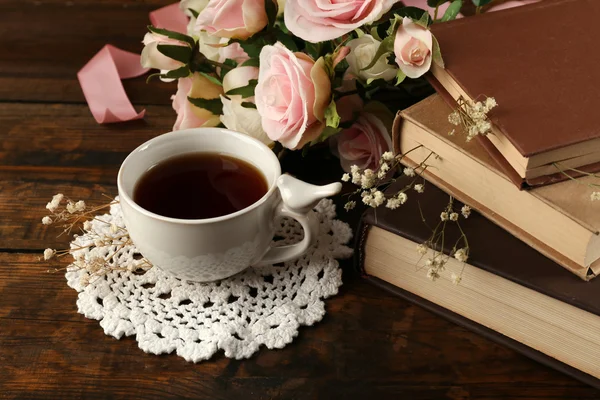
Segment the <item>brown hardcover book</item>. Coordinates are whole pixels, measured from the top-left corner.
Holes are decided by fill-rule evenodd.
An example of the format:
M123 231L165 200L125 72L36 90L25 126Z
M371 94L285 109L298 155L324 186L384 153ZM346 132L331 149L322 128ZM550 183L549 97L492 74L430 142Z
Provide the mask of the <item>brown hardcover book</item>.
M366 279L454 322L596 387L600 387L600 280L586 282L578 278L477 213L462 221L461 226L467 236L471 251L466 265L451 257L440 277L434 283L428 279L424 259L416 252L416 246L430 238L431 231L421 219L421 212L430 226L434 226L448 201L448 195L427 182L424 194L414 194L397 211L380 208L365 212L356 238L356 263ZM458 237L456 227L450 223L446 231L446 243L453 244ZM389 189L398 191L409 182L401 178ZM451 281L451 273L462 274L462 281L456 286Z
M600 83L597 67L600 63L600 52L592 51L600 34L600 2L596 0L545 0L534 4L433 25L432 32L440 43L445 63L445 69L433 64L431 72L447 92L455 99L461 97L472 100L486 96L496 98L498 106L489 113L494 128L487 138L510 165L522 182L532 186L554 182L565 178L556 167L557 162L561 169L587 167L587 171L598 170L600 163L600 122L597 118L597 111L600 107L600 97L596 94Z
M421 164L426 158L428 166L423 173L425 178L463 202L472 206L489 219L535 249L585 280L594 278L600 271L600 203L591 201L590 196L592 189L587 184L595 182L593 177L583 177L525 191L519 190L496 162L478 141L465 142L466 134L449 123L448 116L453 110L436 94L397 114L393 129L393 142L396 153L407 155L401 160L407 165L414 166ZM457 130L453 136L447 135L453 129ZM438 157L431 157L432 151Z

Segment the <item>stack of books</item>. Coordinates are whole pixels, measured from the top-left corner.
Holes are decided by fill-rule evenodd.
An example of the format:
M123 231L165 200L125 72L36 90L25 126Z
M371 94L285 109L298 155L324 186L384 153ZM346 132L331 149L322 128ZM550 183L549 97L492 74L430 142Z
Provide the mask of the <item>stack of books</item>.
M393 145L405 164L414 167L428 159L423 176L429 181L423 194L414 194L399 210L375 209L364 214L357 238L357 263L365 278L450 319L588 383L600 387L600 279L593 280L600 271L600 201L591 201L592 186L600 180L581 173L598 171L600 158L600 98L595 91L600 85L600 54L584 50L593 47L600 9L598 0L554 0L436 25L431 28L441 45L446 69L434 68L430 78L438 93L399 113L394 124ZM448 202L449 195L479 211L460 224L469 241L470 252L467 264L450 257L443 274L434 282L428 279L423 257L415 249L432 235L424 220L435 226ZM475 101L482 95L494 97L499 105L490 112L492 132L467 143L465 133L447 121L459 98ZM408 184L407 178L397 180L389 190L397 192ZM449 231L445 243L454 243L461 233ZM451 274L463 276L458 286L452 283ZM449 253L452 246L440 250Z

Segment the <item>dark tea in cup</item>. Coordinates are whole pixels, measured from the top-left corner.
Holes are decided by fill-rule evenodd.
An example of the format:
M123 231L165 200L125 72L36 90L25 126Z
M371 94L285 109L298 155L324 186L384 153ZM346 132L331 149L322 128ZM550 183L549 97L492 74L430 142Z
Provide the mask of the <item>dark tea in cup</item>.
M253 165L243 160L231 156L215 153L196 152L183 154L166 159L148 169L140 178L134 188L133 199L138 205L149 211L162 216L181 219L205 219L223 216L243 209L255 203L267 193L268 185L264 175Z

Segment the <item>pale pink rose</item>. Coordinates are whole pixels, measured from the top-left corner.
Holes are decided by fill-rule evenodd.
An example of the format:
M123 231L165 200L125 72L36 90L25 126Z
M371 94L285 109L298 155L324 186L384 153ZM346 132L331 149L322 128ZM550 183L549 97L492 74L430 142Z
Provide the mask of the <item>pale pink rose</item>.
M417 24L410 18L404 17L401 26L398 27L394 41L394 51L396 58L396 62L407 77L412 78L417 78L429 71L431 65L432 57L433 40L431 32L427 29Z
M359 117L355 123L349 128L340 132L332 143L334 147L334 152L338 154L342 168L347 172L350 172L351 166L356 165L362 169L370 168L374 170L378 168L380 157L384 152L391 151L392 147L391 139L389 133L388 128L382 120L373 114L364 111Z
M236 61L239 65L246 61L250 58L239 43L235 42L225 47L219 48L219 62L223 63L225 60L230 59Z
M330 102L331 94L331 83L328 75L324 68L324 60L321 58L316 62L307 55L301 52L293 53L280 43L270 46L264 46L260 54L260 64L258 84L255 90L255 100L258 111L261 115L263 129L272 140L278 141L285 147L292 149L300 148L310 141L316 139L324 129L324 112Z
M223 89L225 93L233 89L243 87L248 85L250 80L258 79L259 73L259 68L251 66L244 66L242 67L238 67L233 69L226 74L223 79ZM243 101L247 101L254 102L254 96L245 98ZM227 95L228 97L233 98L237 98L242 99L241 95Z
M210 127L217 126L220 122L219 115L215 115L205 109L197 107L188 101L188 96L193 98L218 99L223 92L222 87L211 82L205 77L195 72L191 77L178 79L178 89L176 94L172 98L172 105L177 114L177 118L173 128L175 130L186 129L200 127Z
M196 30L206 30L209 34L221 37L241 39L246 39L260 31L267 25L268 21L265 8L265 0L210 0L208 4L200 13L196 21Z
M398 0L356 0L350 1L328 0L287 0L285 6L284 20L287 28L295 35L307 41L314 43L335 39L357 28L375 21L391 8Z
M181 62L170 58L162 54L158 49L158 45L165 45L188 46L187 43L166 37L166 36L150 32L145 35L143 40L144 48L141 54L141 63L144 68L154 68L166 71L174 70L179 68L185 64Z

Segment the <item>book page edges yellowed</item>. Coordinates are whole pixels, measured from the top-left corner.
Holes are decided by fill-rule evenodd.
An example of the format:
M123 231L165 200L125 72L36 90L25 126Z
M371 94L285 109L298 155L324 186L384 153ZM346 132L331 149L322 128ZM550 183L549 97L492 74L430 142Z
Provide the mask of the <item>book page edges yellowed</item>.
M365 260L364 267L367 274L379 278L504 335L600 379L600 337L597 333L600 328L600 318L593 314L527 288L506 279L470 265L465 265L450 257L440 278L433 283L427 277L427 268L417 268L421 256L416 252L416 243L374 226L370 231L365 244ZM457 285L452 284L450 277L452 273L460 275L462 270L462 281Z
M572 145L567 147L549 151L529 157L525 157L521 154L504 134L495 126L492 126L492 133L488 135L488 138L520 176L524 178L531 179L542 176L557 173L557 169L551 163L560 162L566 168L575 168L591 164L599 161L600 143L600 139L595 139L585 142ZM456 101L460 96L466 99L474 101L459 84L451 77L447 71L432 63L431 72L440 83Z
M441 139L433 135L428 135L427 130L404 118L401 127L395 126L394 141L397 150L405 152L422 145L426 147L413 150L403 160L415 166L433 151L443 159L430 158L432 167L425 170L425 177L437 186L478 210L485 216L540 252L574 273L583 279L590 279L594 276L589 274L588 267L596 274L600 268L599 262L600 237L574 221L544 202L537 199L527 192L519 191L507 180L500 175L495 174L494 170L481 165L481 161L476 158L464 157L464 153L450 145L440 146ZM493 186L488 187L473 182L481 181L482 177ZM450 163L452 159L462 161L462 168ZM432 112L432 107L422 107ZM448 155L454 151L454 157ZM466 192L472 194L467 197Z
M497 175L508 181L508 179L498 167L496 162L477 141L466 142L464 130L452 126L447 119L451 109L439 95L433 95L428 98L398 113L393 130L393 145L397 146L404 120L417 125L428 133L476 161L484 168L491 170ZM600 232L600 202L589 201L592 190L589 185L594 183L598 180L593 177L581 177L575 181L569 180L550 185L538 187L528 190L530 194L594 233ZM446 134L456 128L456 133L452 136ZM515 192L516 188L509 191Z

